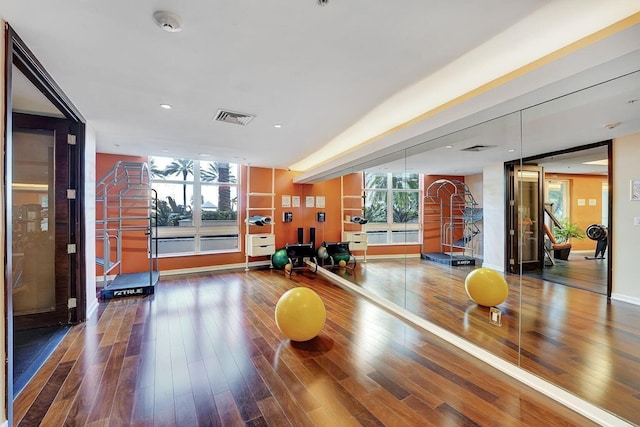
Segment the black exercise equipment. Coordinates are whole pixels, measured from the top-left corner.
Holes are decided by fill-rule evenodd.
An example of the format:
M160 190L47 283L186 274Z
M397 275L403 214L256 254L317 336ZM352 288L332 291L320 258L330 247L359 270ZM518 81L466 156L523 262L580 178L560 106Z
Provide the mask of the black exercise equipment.
M318 261L316 257L316 252L312 243L297 243L295 244L286 244L285 248L291 267L288 272L285 268L285 272L291 276L294 270L306 268L305 258L309 258L315 265L315 268L312 268L313 273L317 271Z
M592 224L587 227L586 232L587 237L592 240L597 241L594 257L585 257L585 259L604 259L604 255L607 248L608 242L608 231L607 227L601 224Z
M351 253L349 247L349 242L323 242L321 246L318 250L321 265L326 268L330 268L343 267L354 271L356 264L356 258ZM345 265L340 267L340 261L344 261Z

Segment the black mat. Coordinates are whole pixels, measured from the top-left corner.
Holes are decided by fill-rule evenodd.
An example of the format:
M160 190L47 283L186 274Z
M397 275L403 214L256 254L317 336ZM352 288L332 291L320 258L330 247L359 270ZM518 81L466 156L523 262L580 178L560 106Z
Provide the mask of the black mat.
M15 398L22 390L55 349L70 329L69 325L61 325L56 326L18 331L14 331L13 366L13 393Z

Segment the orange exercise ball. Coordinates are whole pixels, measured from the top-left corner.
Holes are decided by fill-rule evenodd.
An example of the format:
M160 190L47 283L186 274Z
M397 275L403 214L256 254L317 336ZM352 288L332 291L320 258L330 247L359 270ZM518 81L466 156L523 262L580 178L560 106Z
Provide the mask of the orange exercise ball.
M504 302L508 295L508 285L502 274L494 270L485 267L481 267L470 272L465 279L465 289L468 295L476 304L489 307L498 305Z
M296 287L284 293L280 298L275 309L275 320L279 329L285 336L293 341L307 341L317 336L324 326L326 318L326 310L323 302L316 292L311 289L304 287Z

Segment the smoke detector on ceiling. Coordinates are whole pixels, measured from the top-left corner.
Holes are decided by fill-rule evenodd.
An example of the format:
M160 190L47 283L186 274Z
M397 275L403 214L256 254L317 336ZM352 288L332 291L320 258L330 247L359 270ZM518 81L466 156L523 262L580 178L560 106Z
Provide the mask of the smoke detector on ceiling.
M168 32L180 32L182 29L182 25L181 20L179 16L173 13L165 11L156 11L153 15L154 22L162 29Z

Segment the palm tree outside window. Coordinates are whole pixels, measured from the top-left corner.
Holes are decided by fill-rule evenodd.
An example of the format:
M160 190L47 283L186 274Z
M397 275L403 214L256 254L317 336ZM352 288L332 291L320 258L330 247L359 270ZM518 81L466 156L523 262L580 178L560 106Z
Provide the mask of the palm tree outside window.
M237 208L238 194L238 185L237 181L238 165L233 163L214 161L206 161L178 158L149 157L149 162L153 187L158 193L158 201L155 214L159 229L159 255L178 254L182 255L214 252L237 251L239 230Z
M388 244L419 243L420 188L420 175L408 173L393 173L365 172L363 181L365 186L365 216L368 221L366 228L369 244Z

